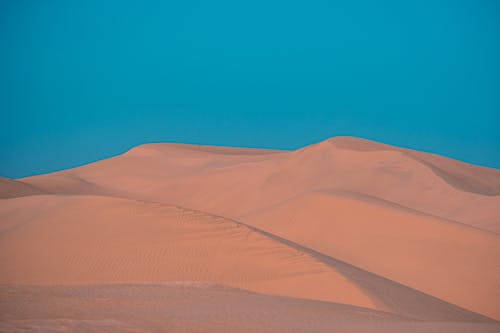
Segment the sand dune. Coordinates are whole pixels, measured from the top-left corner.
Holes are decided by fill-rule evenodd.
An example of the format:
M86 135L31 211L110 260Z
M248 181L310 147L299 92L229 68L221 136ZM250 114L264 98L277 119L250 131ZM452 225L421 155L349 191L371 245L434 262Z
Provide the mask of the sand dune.
M500 170L479 167L438 156L349 137L338 137L294 151L286 151L174 144L147 144L132 149L122 155L66 171L16 180L0 178L0 301L2 312L0 330L11 332L20 329L51 331L62 329L77 331L174 331L323 332L335 329L347 332L387 332L498 331L500 288Z
M373 196L430 214L494 231L500 233L500 195L495 195L499 187L500 171L474 166L449 159L352 138L335 138L293 152L254 150L250 153L242 149L182 145L154 144L137 147L123 155L86 166L53 174L27 178L22 181L53 193L68 194L102 194L175 204L211 212L230 217L235 217L275 205L298 195L321 189L343 190ZM226 203L229 197L231 204Z
M33 195L42 194L46 193L44 191L33 186L19 181L13 180L8 178L0 177L0 199L11 198Z
M440 176L451 185L464 191L472 192L484 195L500 195L500 172L496 169L481 167L466 163L460 162L434 154L429 154L407 149L403 149L371 141L350 137L337 137L329 141L336 146L350 150L369 151L398 151L419 161L430 167L434 172Z
M28 198L12 199L0 206L1 227L0 242L0 265L2 272L0 283L47 284L80 284L128 282L195 281L210 281L262 292L275 293L290 296L335 301L373 308L372 302L358 287L326 265L310 257L226 219L202 213L164 205L103 197L81 196L62 197L52 196L33 196Z
M241 218L241 220L313 249L432 295L452 303L489 316L500 318L500 290L498 286L500 271L498 256L500 252L500 236L494 233L430 216L386 202L349 193L327 192L322 191L298 197L281 204Z
M0 234L0 264L3 273L0 279L0 284L62 285L68 284L137 283L176 281L194 281L219 283L263 293L343 303L401 315L422 320L445 320L482 321L488 319L329 257L321 256L306 248L275 236L218 216L161 204L95 196L33 196L25 198L12 199L0 206L1 227Z

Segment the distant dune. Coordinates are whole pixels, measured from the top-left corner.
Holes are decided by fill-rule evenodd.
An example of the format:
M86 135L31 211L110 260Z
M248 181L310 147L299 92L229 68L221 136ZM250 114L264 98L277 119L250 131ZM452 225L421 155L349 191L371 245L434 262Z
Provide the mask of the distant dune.
M0 177L0 331L56 331L63 327L71 331L266 332L455 332L496 332L500 327L500 170L475 166L447 158L350 137L338 137L294 151L288 151L173 144L149 144L136 147L122 155L65 171L15 180Z
M74 169L51 174L22 179L22 181L52 193L67 194L100 194L177 204L235 218L282 202L301 194L328 189L340 190L369 195L426 213L500 233L500 180L500 170L474 166L446 158L393 147L359 139L341 137L332 139L293 152L167 144L149 144L132 149L126 154Z

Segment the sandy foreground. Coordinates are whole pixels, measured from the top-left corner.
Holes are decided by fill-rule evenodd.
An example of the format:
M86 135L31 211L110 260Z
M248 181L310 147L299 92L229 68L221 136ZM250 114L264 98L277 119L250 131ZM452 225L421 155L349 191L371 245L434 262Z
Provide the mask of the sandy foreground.
M500 170L480 167L437 156L348 137L338 137L294 151L283 151L171 144L150 144L137 147L121 155L70 170L16 180L0 178L0 332L437 332L500 332Z

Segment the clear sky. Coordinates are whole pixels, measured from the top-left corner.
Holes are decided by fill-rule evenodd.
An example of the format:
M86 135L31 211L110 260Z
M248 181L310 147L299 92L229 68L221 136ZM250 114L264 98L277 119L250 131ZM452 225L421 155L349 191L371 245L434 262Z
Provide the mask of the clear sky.
M174 142L293 149L337 135L352 135L435 153L486 166L500 168L500 0L393 0L298 1L292 0L134 1L0 0L0 176L17 177L48 172L79 165L121 153L135 145L150 142Z

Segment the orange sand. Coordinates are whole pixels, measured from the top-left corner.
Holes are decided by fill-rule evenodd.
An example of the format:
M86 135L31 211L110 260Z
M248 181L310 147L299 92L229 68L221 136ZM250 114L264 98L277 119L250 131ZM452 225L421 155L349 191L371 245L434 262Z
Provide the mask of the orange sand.
M266 332L328 332L336 329L348 332L379 332L498 331L500 316L500 170L475 166L438 156L342 136L294 151L282 151L170 144L149 144L134 148L122 155L74 169L18 180L0 179L0 331L56 331L62 327L71 331Z

